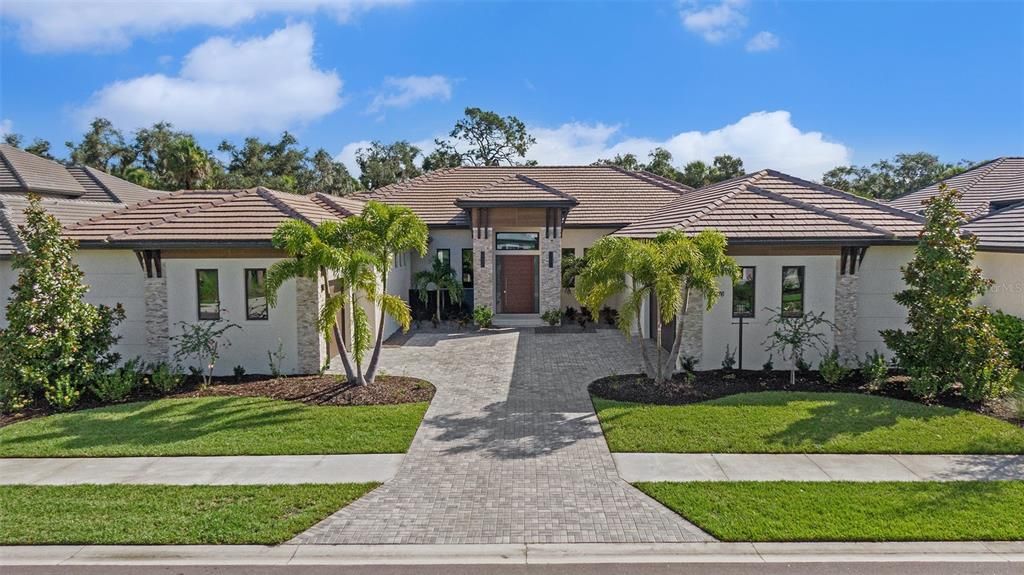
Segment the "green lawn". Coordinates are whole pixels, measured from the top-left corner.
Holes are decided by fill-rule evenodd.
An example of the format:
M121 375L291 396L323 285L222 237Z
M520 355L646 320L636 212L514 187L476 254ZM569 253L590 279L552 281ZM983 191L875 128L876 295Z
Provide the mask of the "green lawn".
M921 482L917 483L747 482L642 483L637 487L722 541L835 541L1024 540L1024 482L1012 482Z
M0 428L0 457L152 456L341 454L360 453L401 453L407 450L427 408L427 403L353 407L311 406L302 403L254 397L204 397L185 399L163 399L87 410L38 418Z
M1024 429L993 418L966 411L860 394L788 392L762 392L739 394L701 403L673 406L626 403L594 398L594 404L611 450L619 452L769 453L975 453L979 454L1024 453Z
M284 542L374 488L377 484L348 484L328 485L306 484L299 485L243 486L93 485L53 486L0 486L0 545L49 544L275 544Z

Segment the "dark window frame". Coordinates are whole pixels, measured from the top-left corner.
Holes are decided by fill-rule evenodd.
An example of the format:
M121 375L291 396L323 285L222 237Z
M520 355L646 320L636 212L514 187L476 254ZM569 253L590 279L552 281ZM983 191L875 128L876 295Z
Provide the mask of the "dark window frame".
M806 307L805 297L806 291L806 267L802 265L793 265L789 266L782 266L782 272L780 285L781 289L780 308L782 317L800 317L804 315ZM787 289L785 284L787 275L787 270L796 269L799 280L799 299L800 307L799 311L786 311L786 301Z
M447 262L449 268L451 268L451 252L450 248L438 248L435 252L435 259L440 261ZM442 252L445 255L442 258Z
M473 248L463 248L461 251L461 273L462 287L465 289L473 289L475 277L474 271L473 260L474 251ZM468 285L466 279L468 273L469 279Z
M732 301L732 318L754 318L756 315L756 295L757 275L756 266L740 266L741 282L742 278L743 271L748 269L752 271L752 278L750 282L751 286L750 293L750 303L749 312L745 313L737 313L736 306L736 286L739 282L733 284Z
M562 247L561 250L561 256L564 260L567 256L575 257L576 253L576 248L570 248Z
M197 318L201 321L219 321L221 318L221 301L219 287L219 270L211 268L196 269ZM205 273L213 273L216 283L216 292L217 296L216 303L216 314L207 313L205 317L202 309L203 303L202 299L201 276Z
M503 252L509 251L514 252L518 251L521 252L526 252L539 251L540 247L540 243L539 232L495 232L495 250ZM508 248L501 248L501 236L508 234L525 235L532 236L535 243L535 247L522 249Z
M250 306L250 294L249 290L250 286L249 279L250 272L262 272L263 276L264 290L263 298L266 300L266 286L265 288L267 268L245 268L243 274L244 291L246 312L246 321L269 321L269 304L265 304L264 313L264 317L253 317Z

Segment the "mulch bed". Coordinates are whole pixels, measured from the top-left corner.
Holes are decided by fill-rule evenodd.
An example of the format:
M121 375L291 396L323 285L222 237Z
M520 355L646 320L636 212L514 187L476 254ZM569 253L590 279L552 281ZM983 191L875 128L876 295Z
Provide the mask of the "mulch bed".
M596 380L589 385L589 392L601 398L619 401L668 405L679 405L702 402L740 393L770 391L836 392L875 395L933 405L940 405L973 411L1024 426L1024 421L1016 420L1016 415L1008 400L995 400L981 404L969 402L960 395L946 394L925 400L911 394L906 385L908 377L899 375L891 376L885 384L878 388L866 386L864 381L856 371L841 382L833 385L824 381L817 372L797 373L795 385L790 384L788 371L732 370L697 371L690 383L682 373L659 386L643 374L633 374L610 376Z
M216 396L259 397L302 402L311 405L356 406L379 405L389 405L430 401L435 393L435 386L424 380L410 377L378 375L373 384L360 386L349 384L343 376L327 375L311 375L274 378L263 376L243 379L240 383L218 382L204 389L196 389L171 396L177 398L187 398Z

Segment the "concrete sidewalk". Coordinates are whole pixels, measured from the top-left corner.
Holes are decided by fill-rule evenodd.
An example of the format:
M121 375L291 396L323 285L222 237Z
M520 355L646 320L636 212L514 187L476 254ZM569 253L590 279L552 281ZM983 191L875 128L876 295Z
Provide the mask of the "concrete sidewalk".
M893 481L971 481L1024 480L1024 455L900 455L816 454L678 454L656 453L614 453L613 457L620 477L629 482L652 481Z
M298 545L264 546L18 546L0 547L0 566L55 565L161 566L216 565L278 566L291 565L506 565L698 563L868 563L917 562L1024 563L1024 542L791 543L715 543L610 544L495 544L473 545Z
M229 485L384 482L395 476L405 456L401 454L369 454L361 455L245 456L85 458L26 458L0 459L0 484L62 485L79 484L116 484Z

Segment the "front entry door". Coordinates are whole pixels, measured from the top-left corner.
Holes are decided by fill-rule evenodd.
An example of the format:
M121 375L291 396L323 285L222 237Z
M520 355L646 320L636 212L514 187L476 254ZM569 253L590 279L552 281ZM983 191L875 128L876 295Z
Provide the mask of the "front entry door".
M501 275L498 286L501 291L501 313L536 313L535 305L536 267L537 256L531 255L501 255Z

